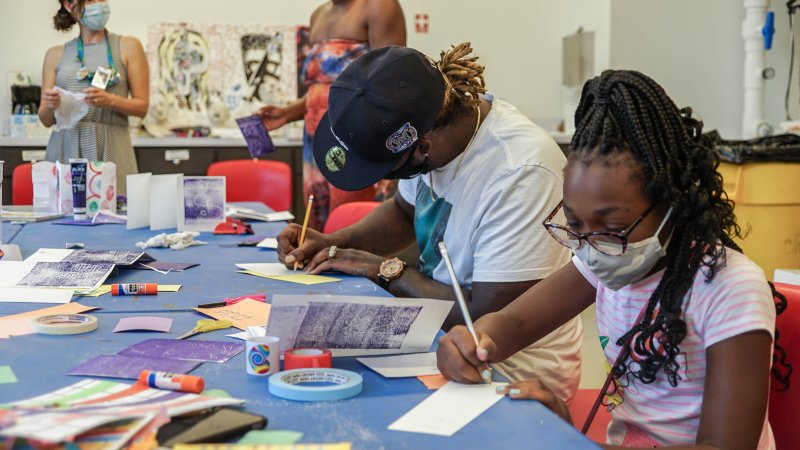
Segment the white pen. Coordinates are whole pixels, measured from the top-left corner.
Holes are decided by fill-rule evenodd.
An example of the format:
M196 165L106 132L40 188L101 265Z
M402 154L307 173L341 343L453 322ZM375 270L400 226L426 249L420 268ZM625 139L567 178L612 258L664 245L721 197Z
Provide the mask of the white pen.
M479 342L475 328L464 297L445 243L440 240L438 247L449 272L452 282L452 286L458 302L466 326L473 338L477 349ZM491 373L488 368L482 375L486 383L491 383Z

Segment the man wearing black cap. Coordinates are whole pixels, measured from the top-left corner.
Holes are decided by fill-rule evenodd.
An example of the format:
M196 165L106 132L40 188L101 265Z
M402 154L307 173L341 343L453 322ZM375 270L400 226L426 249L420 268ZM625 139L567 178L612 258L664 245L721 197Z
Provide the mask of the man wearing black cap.
M550 238L541 223L561 199L565 158L551 137L509 104L484 94L483 67L467 55L472 51L467 42L444 52L437 63L414 49L391 47L369 52L350 64L331 87L328 111L315 132L314 157L324 176L339 189L357 190L384 178L401 178L397 196L385 202L358 223L329 235L308 230L303 246L297 247L301 227L292 224L279 234L279 258L288 265L298 261L311 273L332 270L368 277L396 296L455 300L450 280L436 244L445 241L474 318L500 309L537 282L570 261L568 251ZM582 327L576 318L538 342L494 367L515 381L534 374L569 402L578 386ZM414 269L393 256L416 240L420 250L419 265ZM443 327L447 329L462 322L459 308L453 308Z

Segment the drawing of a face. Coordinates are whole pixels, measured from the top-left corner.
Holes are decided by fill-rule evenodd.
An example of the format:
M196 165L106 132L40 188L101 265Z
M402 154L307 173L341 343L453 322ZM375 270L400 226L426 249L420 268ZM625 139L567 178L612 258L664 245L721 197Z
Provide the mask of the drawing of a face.
M205 106L208 99L207 85L208 65L208 44L206 40L200 33L191 30L181 29L164 36L159 46L160 67L161 81L162 85L161 90L163 94L176 96L180 102L180 106L195 109L200 105Z
M279 71L282 60L282 45L283 37L281 32L271 36L263 34L245 34L241 38L242 61L249 90L248 100L255 98L263 102L269 102L271 96L277 88L280 77Z

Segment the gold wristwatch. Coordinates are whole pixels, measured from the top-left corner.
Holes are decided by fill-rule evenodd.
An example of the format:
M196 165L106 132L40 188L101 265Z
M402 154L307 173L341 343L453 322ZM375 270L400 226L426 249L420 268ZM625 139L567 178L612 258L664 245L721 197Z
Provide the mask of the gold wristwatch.
M396 257L384 261L381 263L378 275L378 284L384 289L388 290L388 287L391 281L400 277L406 266L406 262Z

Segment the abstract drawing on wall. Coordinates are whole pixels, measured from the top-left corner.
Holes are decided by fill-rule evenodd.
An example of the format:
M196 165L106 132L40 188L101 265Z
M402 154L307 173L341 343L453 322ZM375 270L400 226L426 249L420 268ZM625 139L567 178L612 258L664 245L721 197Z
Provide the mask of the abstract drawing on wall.
M173 126L209 125L209 107L214 104L224 102L233 118L251 114L265 104L283 105L297 98L297 48L296 27L287 25L243 25L158 23L148 29L148 53L151 76L151 94L164 96L177 119ZM227 124L213 124L236 127L232 120Z

